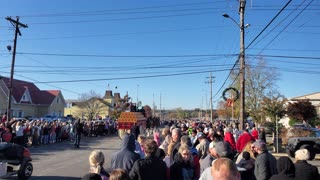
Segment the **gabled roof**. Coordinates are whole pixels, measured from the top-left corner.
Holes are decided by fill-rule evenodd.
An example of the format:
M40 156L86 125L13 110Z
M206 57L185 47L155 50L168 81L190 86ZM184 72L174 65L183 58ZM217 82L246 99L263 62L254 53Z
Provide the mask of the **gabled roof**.
M34 84L30 82L14 79L13 82L13 98L19 103L25 91L28 89L29 92L33 103L36 104L42 104L47 105L51 104L56 97L57 96L59 95L60 91L61 90L41 90ZM9 90L10 84L10 79L6 77L1 77L3 76L0 77L6 85Z
M104 98L107 99L113 98L113 95L111 90L106 90Z

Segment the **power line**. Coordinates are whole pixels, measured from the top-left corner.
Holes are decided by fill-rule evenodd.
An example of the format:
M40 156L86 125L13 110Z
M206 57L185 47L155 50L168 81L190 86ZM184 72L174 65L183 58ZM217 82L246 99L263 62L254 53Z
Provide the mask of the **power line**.
M63 88L57 86L51 85L48 83L42 83L52 87L60 89L66 91L79 95L81 95L81 94L74 91L73 91ZM36 80L25 76L21 75L15 73L16 76L19 76L27 79L30 80L34 81L34 83L38 83L39 81Z
M275 15L272 19L263 29L249 44L245 49L247 49L254 43L257 38L259 38L259 37L271 24L282 12L292 1L293 0L289 0L283 8Z
M215 70L199 71L183 73L164 74L156 75L142 76L124 77L109 78L97 79L91 79L75 80L57 81L39 82L37 83L66 83L83 82L100 81L112 80L116 80L133 79L140 79L149 78L162 77L175 76L186 75L199 74L211 72L227 71L231 69L222 69L220 70Z
M238 54L194 54L186 55L188 54L180 55L105 55L85 54L68 54L48 53L43 53L25 52L17 52L17 54L26 55L46 56L54 56L73 57L88 57L107 58L167 58L186 57L229 57L238 56ZM253 56L251 57L257 56L274 57L283 58L302 59L320 59L320 57L302 56L284 56L280 55L260 54L247 54L247 56Z
M207 11L209 12L190 13L179 14L169 15L151 16L138 17L124 18L107 19L91 20L85 20L67 21L47 22L31 23L29 24L36 25L48 25L65 24L69 24L84 23L88 23L105 22L116 21L133 20L150 19L159 18L176 17L186 16L195 15L201 15L205 14L218 13L218 12Z
M25 15L20 16L22 17L48 17L52 16L54 17L59 16L76 15L95 13L112 12L123 11L140 10L162 8L185 6L203 5L207 4L211 4L215 3L226 2L222 0L221 1L209 2L190 3L186 4L165 5L159 6L150 6L134 8L113 9L98 10L92 11L91 11L72 12L72 13L67 12L61 13L43 14Z
M257 56L270 57L284 58L291 59L308 59L319 60L320 58L320 57L303 56L291 56L277 55L261 54L254 55L252 54L248 54L248 56L257 57Z
M107 58L149 58L167 58L186 57L217 57L215 56L222 57L235 56L238 54L205 54L181 55L104 55L86 54L67 54L49 53L42 53L24 52L17 52L17 54L44 56L55 56L74 57L88 57Z
M210 26L208 27L197 27L193 28L175 29L169 30L155 31L137 32L122 33L104 34L83 35L71 36L67 36L49 37L29 38L25 38L22 40L48 40L65 39L84 38L97 37L102 37L115 36L128 35L149 34L153 34L171 32L175 32L188 31L205 29L209 29L220 28L224 26Z
M270 41L269 42L269 43L264 46L264 48L268 47L275 39L279 37L282 32L294 22L292 21L295 21L296 20L298 16L300 16L303 11L314 1L312 0L311 0L308 5L295 16L282 30ZM263 51L262 49L261 52Z

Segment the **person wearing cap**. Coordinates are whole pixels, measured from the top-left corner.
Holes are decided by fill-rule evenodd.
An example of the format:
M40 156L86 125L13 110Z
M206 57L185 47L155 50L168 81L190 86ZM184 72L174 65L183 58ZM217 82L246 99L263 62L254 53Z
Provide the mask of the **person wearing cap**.
M214 143L216 144L212 144L210 145L215 147L212 149L211 150L215 157L215 158L217 158L212 161L211 165L213 165L213 164L216 160L217 159L222 158L227 158L232 160L232 155L233 153L231 148L229 144L229 143L221 141L217 142ZM202 172L199 180L212 180L211 167L209 166Z
M203 133L199 133L197 136L198 141L199 139L199 143L196 147L196 149L197 149L200 160L200 161L206 157L208 153L209 145L209 141L207 139L206 135Z
M300 149L295 152L295 161L296 159L295 165L296 171L295 176L296 174L296 179L300 180L313 180L320 179L320 177L318 171L316 167L308 163L307 160L309 159L310 155L309 151L306 149Z
M276 158L273 155L268 152L267 147L264 141L260 140L259 140L255 142L254 141L253 147L255 152L258 154L256 159L255 164L254 174L257 180L266 180L270 178L273 175L277 174L277 168L276 170L277 164Z
M212 141L214 142L212 142L209 144L209 148L208 152L209 152L207 156L202 160L201 159L200 166L200 173L204 173L203 172L206 168L211 167L212 161L215 160L217 155L216 156L215 145L216 142Z

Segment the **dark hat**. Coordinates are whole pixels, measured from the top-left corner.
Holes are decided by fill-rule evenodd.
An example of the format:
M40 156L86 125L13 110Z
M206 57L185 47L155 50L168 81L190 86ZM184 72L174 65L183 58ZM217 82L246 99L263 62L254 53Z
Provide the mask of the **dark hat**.
M83 176L82 180L102 180L101 176L99 174L93 173L88 173L90 174L85 174L87 175Z
M220 157L229 157L233 154L230 144L228 142L218 141L220 142L216 142L215 146L216 152Z

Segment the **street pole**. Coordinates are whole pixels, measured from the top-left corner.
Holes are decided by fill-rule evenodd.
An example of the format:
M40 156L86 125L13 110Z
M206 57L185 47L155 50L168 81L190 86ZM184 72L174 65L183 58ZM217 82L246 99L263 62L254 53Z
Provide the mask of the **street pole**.
M8 103L7 106L7 121L9 121L11 117L11 105L13 90L13 84L14 76L13 78L14 73L15 59L16 51L17 41L18 33L21 37L21 31L20 33L19 27L27 28L28 26L19 22L19 18L18 16L16 20L14 20L10 17L6 17L5 19L12 23L15 28L14 44L13 51L12 61L11 68L10 79L9 84L10 82L9 87Z
M160 107L159 118L161 122L162 114L161 106L162 100L162 96L160 92Z
M239 23L240 29L240 58L239 56L240 62L240 119L240 130L242 130L244 129L245 119L245 53L244 34L244 16L246 0L240 0L239 15L240 13L240 25Z
M139 94L139 85L137 85L137 104L139 100L138 96Z
M210 122L214 123L213 122L213 103L212 90L212 86L213 82L212 79L216 77L212 77L212 73L210 72L208 79L209 78L208 84L209 82L210 86Z

